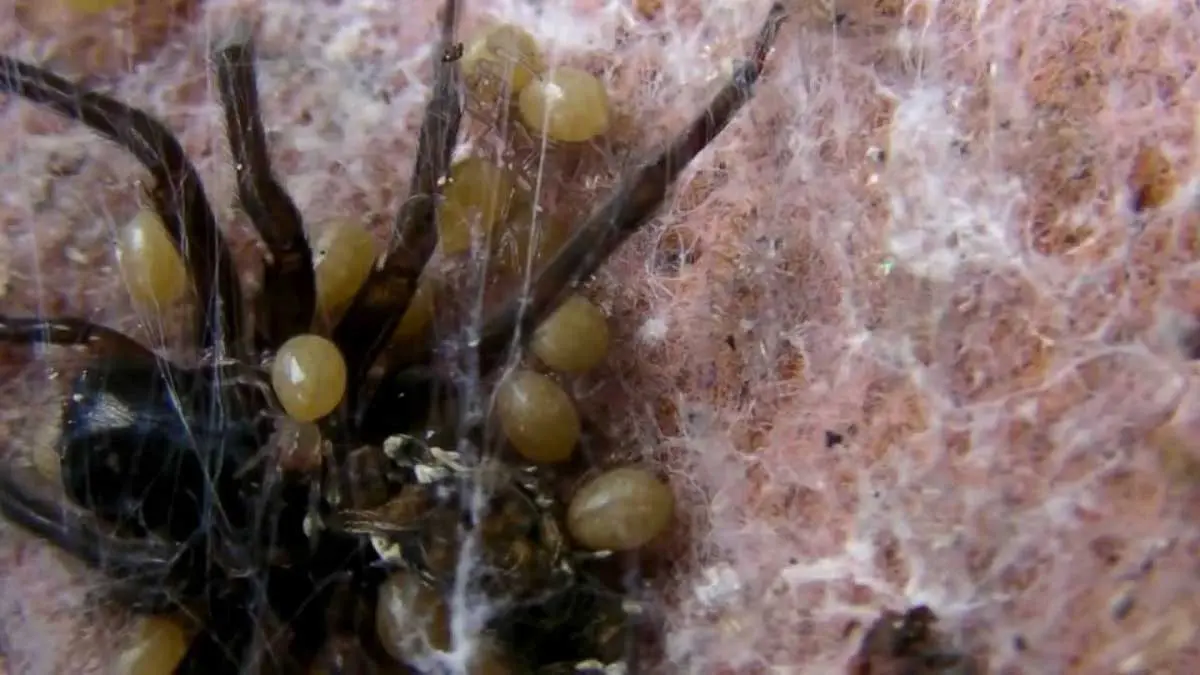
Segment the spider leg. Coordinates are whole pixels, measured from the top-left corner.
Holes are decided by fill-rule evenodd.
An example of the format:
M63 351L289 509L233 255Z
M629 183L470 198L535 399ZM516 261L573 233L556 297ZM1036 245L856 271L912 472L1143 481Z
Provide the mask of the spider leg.
M365 382L366 374L387 344L410 302L420 274L433 252L437 238L435 217L439 183L447 173L461 120L460 74L458 61L462 47L454 38L459 0L446 0L441 17L441 55L436 63L432 97L426 109L420 131L417 157L408 194L395 219L396 238L383 262L373 270L333 333L334 339L346 358L348 371L354 382ZM352 386L347 391L357 391L360 387ZM355 401L347 401L352 411Z
M757 37L751 58L738 65L731 79L716 95L704 111L656 157L622 180L612 195L580 225L562 249L535 274L527 294L521 292L485 320L479 342L481 366L485 371L495 366L512 340L523 342L537 325L583 281L590 277L626 240L653 217L663 202L670 187L690 162L721 133L750 98L785 17L783 4L773 4Z
M190 569L192 547L185 543L177 543L154 537L132 539L116 535L93 515L64 504L48 496L50 482L28 470L9 465L0 470L0 511L10 522L47 541L116 581L113 594L128 602L134 609L145 611L162 611L176 607L190 580L179 574ZM46 491L34 488L39 482L45 485Z
M121 332L82 319L66 317L43 319L35 317L16 317L0 314L0 342L35 344L48 344L68 346L82 346L94 355L118 358L135 361L156 360L153 352Z
M703 112L657 156L623 179L610 197L588 217L556 255L535 273L528 293L519 293L486 319L478 341L481 371L488 372L497 366L513 340L524 341L545 317L584 280L588 278L631 236L653 217L673 183L690 161L718 136L749 99L785 17L783 5L775 2L760 30L750 59L738 65L730 81L721 89ZM373 420L386 408L392 410L397 399L415 399L431 382L415 381L406 368L389 368L378 387L366 395L355 412L360 420ZM432 359L434 347L431 337L420 362L427 363Z
M216 79L238 181L238 195L241 206L268 248L269 256L264 262L263 296L266 306L262 309L256 332L260 347L273 351L290 337L309 330L315 309L316 290L311 248L305 234L301 213L285 190L273 176L262 117L255 71L256 50L249 27L239 25L232 40L214 52Z
M8 56L0 55L0 92L13 93L31 102L48 108L67 118L81 123L131 153L152 174L154 185L149 194L155 210L163 219L172 238L188 263L192 279L202 303L202 314L196 325L196 341L203 349L221 347L223 352L241 352L241 288L225 239L220 231L196 169L187 158L181 144L165 126L146 113L100 93L89 91L47 70Z

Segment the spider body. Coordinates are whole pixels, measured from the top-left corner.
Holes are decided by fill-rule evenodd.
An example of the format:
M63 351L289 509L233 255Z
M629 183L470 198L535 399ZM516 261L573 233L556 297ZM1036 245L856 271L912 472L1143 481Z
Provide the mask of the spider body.
M575 574L569 554L570 548L555 510L556 505L534 468L521 470L491 459L474 466L464 466L457 454L431 448L403 457L396 438L384 445L385 454L401 458L393 464L403 472L392 477L395 487L387 492L394 496L363 509L345 509L337 514L335 529L367 536L380 558L412 569L437 586L453 584L465 543L458 530L464 526L475 531L479 574L473 581L491 594L520 603L551 595L571 584Z
M606 555L576 551L542 470L483 457L479 423L444 418L429 430L431 410L458 398L458 382L437 369L438 344L431 339L399 350L390 339L408 308L438 239L437 206L460 126L460 45L454 38L457 3L447 0L441 19L441 45L409 193L396 216L396 239L324 336L311 335L320 290L299 211L272 174L256 91L253 41L244 27L214 53L216 80L235 166L239 204L267 247L262 299L245 303L223 237L195 170L170 132L147 114L28 63L0 55L0 89L80 122L129 151L150 172L149 207L184 260L198 302L194 336L199 362L186 366L168 361L121 333L80 319L0 316L0 342L59 345L84 351L91 360L74 382L62 411L61 486L51 486L12 461L0 469L0 509L7 518L111 577L116 598L138 611L199 617L175 673L399 672L399 667L424 668L428 651L411 650L411 613L430 612L446 618L445 593L458 584L494 599L499 609L482 624L485 673L562 672L578 662L619 662L628 650L628 614L620 595L580 569ZM633 171L534 274L527 290L499 304L470 339L450 336L474 350L482 374L491 374L625 239L652 218L679 172L729 123L760 73L784 14L775 4L749 58L684 133ZM286 462L285 431L298 423L320 437L303 462ZM329 372L329 354L338 355L337 386L312 388L309 375ZM397 603L413 578L424 600ZM445 437L449 452L405 440ZM70 503L63 509L53 489L64 491ZM284 374L263 366L289 362Z
M78 378L64 405L60 455L64 489L71 500L122 527L137 532L164 531L176 539L184 539L202 527L201 517L209 507L218 506L232 522L244 522L245 486L238 486L237 468L248 465L269 437L271 419L251 412L262 405L263 390L221 372L204 368L187 370L161 361L91 365ZM215 504L204 503L210 495L216 498Z

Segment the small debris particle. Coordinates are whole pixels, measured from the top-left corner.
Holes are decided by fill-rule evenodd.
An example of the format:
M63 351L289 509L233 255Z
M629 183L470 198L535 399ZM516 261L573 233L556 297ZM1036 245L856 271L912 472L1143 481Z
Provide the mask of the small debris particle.
M920 605L907 610L902 614L889 610L884 610L868 629L860 644L859 650L851 660L847 670L847 675L978 675L984 672L981 664L974 658L954 650L934 628L938 618L928 606Z
M837 432L831 430L827 430L824 432L825 442L825 446L828 450L844 443L844 436Z
M1189 487L1200 485L1200 449L1185 430L1173 425L1165 425L1151 432L1147 440L1150 447L1156 451L1161 469L1172 483L1180 487Z
M1109 608L1110 616L1116 621L1122 621L1127 618L1134 608L1135 601L1132 587L1123 587L1115 593L1109 602Z
M1130 187L1133 192L1133 211L1138 212L1159 208L1172 198L1178 183L1173 168L1168 158L1157 147L1143 146L1135 157L1129 181Z
M1187 327L1180 338L1180 346L1185 356L1191 360L1200 360L1200 325L1193 325Z
M658 273L668 278L674 278L679 276L684 268L695 263L698 257L697 242L694 236L686 234L678 228L672 228L665 233L658 243L655 253L655 265Z

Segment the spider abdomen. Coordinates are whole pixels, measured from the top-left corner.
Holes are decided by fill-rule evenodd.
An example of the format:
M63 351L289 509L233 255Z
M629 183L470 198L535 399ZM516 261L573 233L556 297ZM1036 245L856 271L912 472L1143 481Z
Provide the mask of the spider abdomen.
M243 412L245 406L232 394L231 384L215 385L208 370L186 370L163 363L132 364L125 363L87 369L79 376L63 411L63 432L59 447L63 484L69 498L102 517L135 532L161 531L179 541L191 535L217 512L236 526L243 516L234 473L264 444L259 422Z

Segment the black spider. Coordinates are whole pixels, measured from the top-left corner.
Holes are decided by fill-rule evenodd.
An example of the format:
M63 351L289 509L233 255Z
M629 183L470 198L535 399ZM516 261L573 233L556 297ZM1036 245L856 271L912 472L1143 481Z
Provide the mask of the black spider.
M287 338L310 331L316 302L312 255L298 210L272 175L256 89L255 54L249 31L242 31L214 52L216 77L238 178L238 202L267 246L262 299L252 318L245 308L238 276L196 171L173 134L149 115L18 59L0 55L0 89L82 123L134 155L153 177L148 197L186 260L201 305L194 336L204 355L198 366L184 367L165 362L130 337L81 319L0 316L0 341L82 346L92 357L64 404L60 455L67 508L30 471L10 462L0 473L0 508L6 517L112 577L116 598L138 611L161 612L186 608L205 619L177 672L302 672L328 644L365 631L360 607L370 607L383 572L376 552L359 533L332 531L315 540L304 530L313 506L311 476L268 470L260 456L282 418L262 366ZM331 334L347 363L348 387L341 409L320 422L340 467L355 448L378 445L387 436L418 431L437 393L457 387L434 368L438 346L431 338L419 354L389 355L387 346L436 243L435 206L459 131L461 113L455 0L447 0L441 19L441 57L436 61L432 100L425 111L411 186L395 221L396 238ZM747 99L783 17L782 6L774 4L751 57L682 134L627 175L552 259L537 271L527 294L512 298L486 317L475 345L482 372L494 369L569 292L594 272L619 245L653 216L678 174L726 125ZM380 650L368 640L356 644L363 661L342 663L343 672L372 672L366 665ZM560 611L549 604L524 616ZM324 514L336 510L328 501L317 501Z

